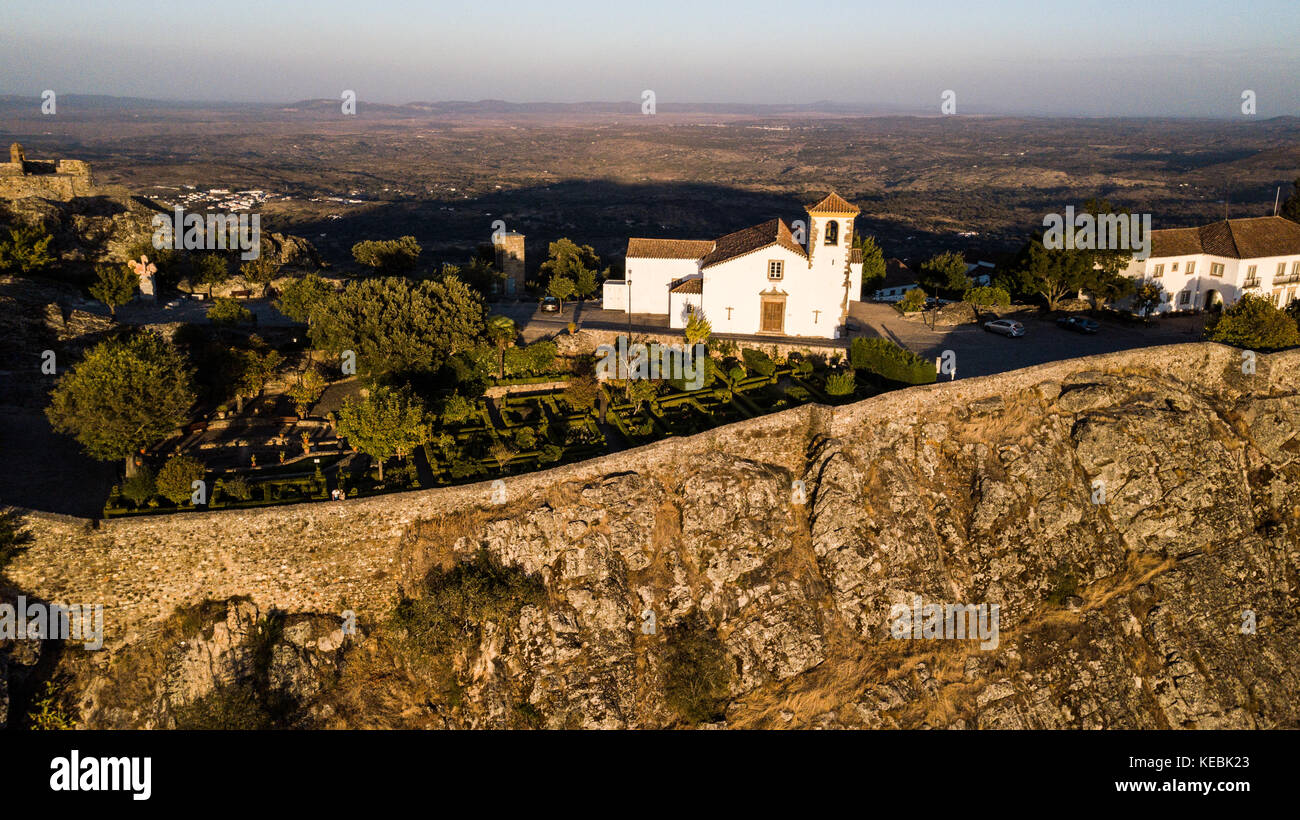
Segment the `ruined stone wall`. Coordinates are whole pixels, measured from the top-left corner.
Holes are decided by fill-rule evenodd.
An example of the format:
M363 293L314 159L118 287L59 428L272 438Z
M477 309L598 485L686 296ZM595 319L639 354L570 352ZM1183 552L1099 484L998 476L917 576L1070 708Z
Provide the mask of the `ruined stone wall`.
M131 638L142 628L167 616L177 605L248 594L258 606L336 614L347 608L372 617L389 609L403 584L413 584L408 541L416 523L483 510L496 519L522 517L549 505L569 487L605 486L631 474L671 484L703 462L759 460L769 468L801 477L809 463L810 444L833 437L847 444L887 444L893 435L913 437L934 418L969 417L994 410L1010 398L1064 405L1060 384L1069 377L1074 386L1067 399L1076 404L1091 394L1076 385L1096 377L1135 376L1175 379L1225 403L1241 398L1297 391L1300 351L1258 357L1256 376L1241 375L1241 352L1217 345L1202 343L1168 346L1053 363L1006 374L912 388L836 408L806 406L731 425L691 437L675 438L589 461L506 479L507 505L493 507L491 482L337 502L321 502L255 509L115 519L99 523L41 515L28 517L35 542L8 567L7 574L27 594L65 603L101 603L106 606L105 629L109 643ZM950 430L935 423L931 441L917 442L918 453L941 450ZM918 454L916 469L927 469L927 457Z
M96 187L90 174L89 166L85 162L64 160L59 162L55 173L35 174L0 173L0 198L13 199L36 197L64 201L78 197L95 195Z

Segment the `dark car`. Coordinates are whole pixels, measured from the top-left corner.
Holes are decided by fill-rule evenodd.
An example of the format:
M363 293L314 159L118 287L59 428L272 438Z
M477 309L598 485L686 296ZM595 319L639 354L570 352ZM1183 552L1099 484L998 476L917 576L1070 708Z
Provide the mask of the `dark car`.
M551 296L547 296L542 299L540 309L544 312L559 312L561 307L560 301L556 298Z
M1014 338L1024 336L1025 334L1025 328L1020 322L1009 319L996 319L984 323L983 327L987 331Z
M1100 326L1098 322L1092 319L1081 316L1070 316L1057 318L1057 323L1060 327L1082 333L1094 334L1098 332Z

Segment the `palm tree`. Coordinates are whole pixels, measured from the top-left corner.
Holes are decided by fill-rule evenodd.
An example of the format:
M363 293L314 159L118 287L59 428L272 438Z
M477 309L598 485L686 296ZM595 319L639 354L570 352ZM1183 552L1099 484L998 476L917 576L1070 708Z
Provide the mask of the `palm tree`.
M506 350L513 344L516 334L516 327L514 321L508 317L501 315L496 315L488 318L486 325L486 332L488 337L497 348L499 353L499 377L504 379L504 358Z

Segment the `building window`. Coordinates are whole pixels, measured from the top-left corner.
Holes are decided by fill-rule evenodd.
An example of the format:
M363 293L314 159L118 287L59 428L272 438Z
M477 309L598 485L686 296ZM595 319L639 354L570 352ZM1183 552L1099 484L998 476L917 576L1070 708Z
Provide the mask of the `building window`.
M1178 262L1174 262L1171 266L1171 272L1178 272L1179 270L1179 264Z
M1182 291L1179 296L1179 304L1183 306L1190 304L1190 299L1191 293L1188 291Z
M1210 275L1214 277L1222 277L1224 272L1224 264L1220 263L1212 263L1211 266Z
M773 260L769 262L768 276L769 280L781 280L783 277L783 261L777 260Z
M1158 264L1153 267L1152 275L1155 279L1163 276L1164 272L1164 264Z
M1190 276L1194 274L1195 268L1195 261L1189 261L1186 266L1185 273Z
M1276 275L1277 277L1281 277L1285 275L1286 267L1286 262L1281 262L1277 264Z
M827 223L824 244L827 245L838 245L839 226L836 221L832 220Z
M1295 261L1292 266L1292 276L1300 276L1300 261Z

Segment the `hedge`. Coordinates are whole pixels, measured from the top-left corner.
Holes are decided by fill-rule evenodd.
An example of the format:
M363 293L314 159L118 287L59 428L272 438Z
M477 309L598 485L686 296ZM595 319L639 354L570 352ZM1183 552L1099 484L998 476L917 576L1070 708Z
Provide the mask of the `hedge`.
M936 382L936 372L934 364L886 339L880 338L854 338L850 350L850 361L853 369L864 369L889 380L909 384L923 384Z

